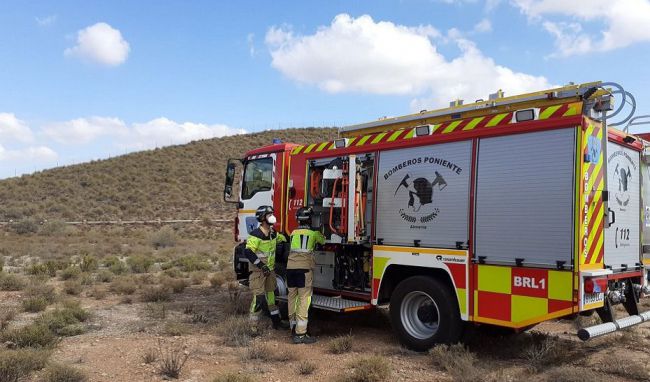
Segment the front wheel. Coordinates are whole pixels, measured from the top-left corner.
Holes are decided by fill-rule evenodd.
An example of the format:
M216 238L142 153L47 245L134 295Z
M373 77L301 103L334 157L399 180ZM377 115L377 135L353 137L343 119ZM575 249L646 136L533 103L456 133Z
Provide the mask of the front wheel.
M393 292L390 302L390 315L393 328L397 334L401 343L408 348L418 351L426 351L436 344L441 343L456 343L462 335L463 324L461 320L456 295L448 285L436 279L425 276L414 276L400 282Z

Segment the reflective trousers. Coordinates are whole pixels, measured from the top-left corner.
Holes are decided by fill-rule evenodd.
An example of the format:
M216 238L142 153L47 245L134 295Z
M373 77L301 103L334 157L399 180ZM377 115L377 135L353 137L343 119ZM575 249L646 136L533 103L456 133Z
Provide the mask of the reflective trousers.
M263 304L265 301L271 315L279 315L280 313L275 301L276 277L275 272L271 272L268 276L264 276L263 272L255 267L249 277L249 286L253 294L253 297L250 308L250 313L249 317L251 322L251 327L257 328L257 323L261 314Z
M313 271L309 270L301 270L289 269L287 272L288 298L288 310L291 327L295 327L295 334L301 335L306 334L308 322L308 311L311 303L312 293Z

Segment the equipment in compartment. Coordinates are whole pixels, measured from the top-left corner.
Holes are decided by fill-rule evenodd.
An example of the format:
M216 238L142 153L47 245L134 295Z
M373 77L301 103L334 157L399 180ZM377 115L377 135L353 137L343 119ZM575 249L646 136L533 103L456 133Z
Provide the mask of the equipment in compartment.
M321 229L324 235L330 243L357 244L369 242L369 237L371 221L372 187L374 167L374 153L357 156L347 156L313 160L309 162L308 173L307 202L306 206L314 208L314 228Z
M366 291L370 288L369 273L369 253L363 246L348 246L343 248L338 248L335 254L334 261L334 281L333 279L334 288L362 292Z

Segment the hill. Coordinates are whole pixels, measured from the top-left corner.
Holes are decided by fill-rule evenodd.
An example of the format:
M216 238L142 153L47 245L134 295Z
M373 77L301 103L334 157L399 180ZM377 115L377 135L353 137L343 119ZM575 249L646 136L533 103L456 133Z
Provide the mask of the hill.
M0 221L26 219L72 220L147 219L185 219L205 217L216 218L226 216L231 206L222 201L224 174L227 159L241 157L246 150L271 144L273 138L279 138L284 141L304 144L333 139L337 133L336 128L303 128L271 131L197 141L186 144L133 153L114 158L52 169L25 176L0 181Z

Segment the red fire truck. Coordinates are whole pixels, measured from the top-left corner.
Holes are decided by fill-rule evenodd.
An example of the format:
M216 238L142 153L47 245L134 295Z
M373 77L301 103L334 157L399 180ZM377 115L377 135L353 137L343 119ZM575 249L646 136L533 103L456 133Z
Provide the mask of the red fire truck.
M468 324L487 324L522 330L543 321L570 315L598 313L605 324L579 331L580 338L586 339L649 320L650 313L639 311L638 300L648 291L646 270L650 260L650 235L642 235L650 223L648 172L643 138L615 129L611 121L633 97L615 83L592 82L510 97L499 92L469 105L456 100L447 108L340 128L339 139L303 145L279 142L247 152L242 159L228 161L225 200L237 202L235 268L239 280L248 278L248 265L242 255L247 234L258 225L253 212L261 205L273 205L278 219L274 230L288 234L297 226L295 211L306 206L314 208L313 226L324 233L328 243L315 254L313 308L344 312L363 310L388 305L393 328L403 344L415 350L425 350L437 343L457 342ZM613 306L621 303L630 315L617 320ZM277 290L281 300L287 292L280 271ZM234 185L237 165L242 167L239 188ZM622 96L621 106L614 107L614 96Z

